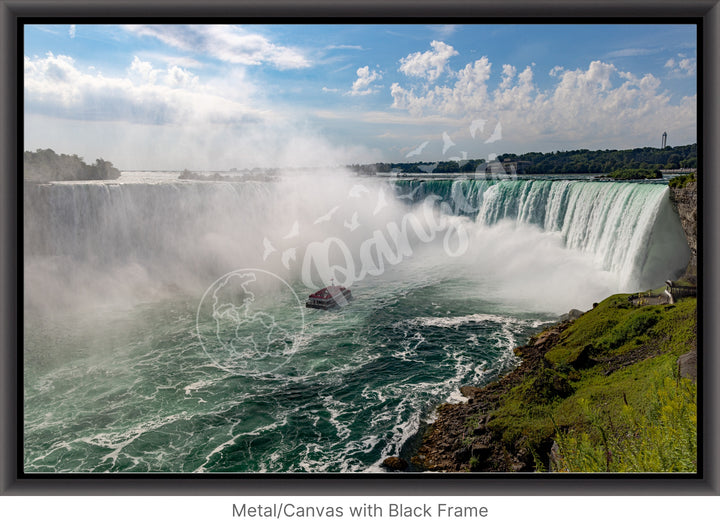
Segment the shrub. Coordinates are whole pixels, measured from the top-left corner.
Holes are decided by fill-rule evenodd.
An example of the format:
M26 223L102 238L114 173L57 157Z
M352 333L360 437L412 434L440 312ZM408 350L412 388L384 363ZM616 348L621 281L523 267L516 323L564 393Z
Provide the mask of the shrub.
M671 178L668 184L670 188L676 188L680 189L685 187L692 182L696 182L696 176L694 172L689 174L685 174L681 175Z
M635 168L636 169L627 169L617 170L610 173L609 176L614 179L625 180L633 180L656 179L662 178L662 174L659 170L655 170Z

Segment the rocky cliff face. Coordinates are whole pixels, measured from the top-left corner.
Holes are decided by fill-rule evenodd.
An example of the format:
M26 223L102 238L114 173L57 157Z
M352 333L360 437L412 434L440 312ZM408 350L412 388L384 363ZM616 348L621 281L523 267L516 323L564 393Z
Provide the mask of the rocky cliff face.
M691 252L691 257L686 271L685 276L689 281L696 282L697 270L697 182L695 181L682 188L670 188L670 199L674 209L678 214L688 242Z

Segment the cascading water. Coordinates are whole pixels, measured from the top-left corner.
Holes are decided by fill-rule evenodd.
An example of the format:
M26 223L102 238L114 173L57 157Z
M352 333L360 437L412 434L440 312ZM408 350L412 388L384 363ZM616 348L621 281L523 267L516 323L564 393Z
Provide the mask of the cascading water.
M574 181L568 180L512 180L500 181L478 180L445 180L417 181L410 180L395 182L401 196L415 190L414 198L424 198L430 195L436 195L456 206L455 211L473 217L479 225L491 226L505 220L536 226L547 232L556 232L561 234L565 248L578 250L592 257L598 266L618 276L620 290L633 291L655 287L680 271L689 261L689 249L677 217L672 211L668 198L668 187L664 184Z
M117 182L26 184L24 199L24 468L26 472L260 472L376 471L385 456L406 453L408 443L439 402L457 399L458 386L487 384L517 363L512 349L570 307L583 308L618 289L649 289L684 266L687 246L663 185L569 181L387 180L310 175L273 182L184 182L141 175L126 183L126 175ZM336 313L302 308L303 299L312 291L304 282L303 267L309 249L327 249L327 266L314 262L324 278L346 274L356 300Z

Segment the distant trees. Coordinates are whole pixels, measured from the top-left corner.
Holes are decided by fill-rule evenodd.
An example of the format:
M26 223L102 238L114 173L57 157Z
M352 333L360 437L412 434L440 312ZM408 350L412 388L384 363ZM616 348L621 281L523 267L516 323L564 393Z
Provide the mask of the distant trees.
M177 178L184 180L198 180L202 178L202 176L194 172L187 169L184 169Z
M452 173L474 173L478 166L484 163L485 159L472 159L468 160L456 161L427 162L393 163L354 164L347 167L357 175L374 175L377 173L389 173L393 172L404 173L431 173L435 174Z
M57 154L51 149L39 149L34 152L25 151L23 161L24 179L28 181L39 182L71 180L110 180L119 178L121 173L110 161L106 161L101 158L97 159L95 163L91 165L86 164L81 157L75 155Z
M523 168L524 173L535 174L594 173L610 173L617 170L640 168L650 170L688 168L695 168L697 164L697 144L674 147L667 147L663 149L646 147L623 150L601 150L591 151L586 149L545 153L532 152L520 155L510 154L503 154L498 158L502 161L519 160L529 162Z
M653 170L640 168L641 169L626 169L616 170L610 173L609 177L619 180L633 180L656 179L662 178L662 173L657 169Z
M456 173L460 172L459 164L455 161L442 161L444 162L439 162L437 168L433 169L433 173Z
M178 178L182 180L193 180L216 181L234 181L241 180L236 177L232 177L224 176L216 172L209 174L202 174L191 171L187 169L185 169L179 174Z
M697 143L685 146L667 147L663 149L646 147L623 150L592 150L584 149L544 153L538 152L530 152L522 154L506 153L499 156L498 160L504 163L519 162L517 169L518 173L535 174L557 174L580 173L610 174L613 170L640 169L652 171L662 169L697 168ZM395 171L402 173L414 173L431 172L435 174L450 173L474 173L478 167L485 162L482 158L463 161L400 163L380 163L348 166L351 170L360 175L373 175L377 172L384 173Z
M90 168L95 170L95 176L90 179L98 179L102 180L111 179L116 179L120 176L121 172L115 168L110 161L106 161L99 157L94 165Z

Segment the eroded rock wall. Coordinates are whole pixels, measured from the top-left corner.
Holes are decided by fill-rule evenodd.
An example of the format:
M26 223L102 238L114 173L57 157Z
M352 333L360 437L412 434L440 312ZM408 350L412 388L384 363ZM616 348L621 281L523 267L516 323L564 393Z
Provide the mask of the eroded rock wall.
M697 180L682 188L670 188L670 199L674 209L678 214L691 251L691 257L685 275L688 280L696 281L697 271L697 206L698 202L697 193Z

